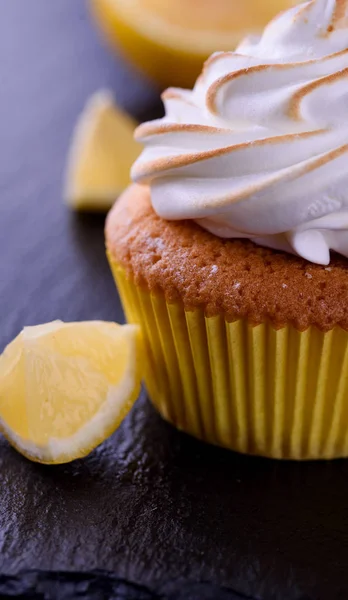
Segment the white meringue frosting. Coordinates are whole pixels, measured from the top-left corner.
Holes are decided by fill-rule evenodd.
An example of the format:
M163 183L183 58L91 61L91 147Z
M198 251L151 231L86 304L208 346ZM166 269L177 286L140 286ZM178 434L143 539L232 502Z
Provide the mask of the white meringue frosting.
M312 262L325 265L330 263L330 248L348 257L348 0L313 0L301 4L281 14L268 25L260 38L247 39L233 52L216 53L207 62L193 90L169 89L163 95L166 113L164 118L139 126L136 136L146 147L132 169L133 180L150 185L153 206L158 215L166 219L192 219L217 236L228 238L247 238L262 245L295 253Z

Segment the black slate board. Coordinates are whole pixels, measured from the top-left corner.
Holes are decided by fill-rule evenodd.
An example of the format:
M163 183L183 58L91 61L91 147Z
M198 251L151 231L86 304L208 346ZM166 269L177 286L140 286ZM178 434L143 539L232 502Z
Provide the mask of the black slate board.
M110 598L130 600L167 599L344 600L348 598L348 461L296 464L243 457L196 442L165 424L143 396L117 433L86 459L67 466L51 468L28 463L0 439L0 598ZM0 351L24 325L54 320L124 319L104 256L103 218L88 216L76 218L61 203L62 173L72 127L87 95L101 87L112 87L121 105L140 118L150 115L159 95L141 77L103 50L88 17L85 3L77 0L0 0Z

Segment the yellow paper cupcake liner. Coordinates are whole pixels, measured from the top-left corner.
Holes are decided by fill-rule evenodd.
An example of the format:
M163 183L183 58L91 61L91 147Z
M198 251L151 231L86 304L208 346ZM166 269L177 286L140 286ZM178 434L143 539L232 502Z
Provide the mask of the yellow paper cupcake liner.
M252 327L245 319L227 323L223 316L206 317L201 310L186 312L180 302L169 304L161 293L154 294L136 285L128 278L124 269L108 256L128 322L141 324L146 350L145 381L150 398L163 417L180 429L198 438L239 452L277 458L306 459L330 458L348 456L348 333L337 327L325 334L312 326L302 333L290 326L277 330L267 323Z

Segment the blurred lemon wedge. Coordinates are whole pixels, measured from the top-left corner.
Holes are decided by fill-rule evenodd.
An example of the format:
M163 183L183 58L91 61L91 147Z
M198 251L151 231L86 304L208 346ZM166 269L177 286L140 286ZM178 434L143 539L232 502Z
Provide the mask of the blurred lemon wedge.
M132 406L139 394L141 378L139 371L139 331L136 325L122 325L97 321L74 323L56 321L48 324L25 328L0 356L0 429L12 445L21 453L33 461L50 464L66 463L86 455L115 431Z
M65 198L67 203L77 210L106 211L110 208L117 197L127 186L130 181L130 169L140 152L142 147L133 140L134 130L137 124L132 118L116 106L110 93L106 91L99 91L89 99L77 122L73 135L68 158L65 189Z
M264 27L278 12L295 4L295 0L90 0L92 14L109 43L117 49L121 47L132 62L163 87L176 86L190 87L201 71L203 61L213 52L223 50L233 50L241 39L251 33L259 33Z

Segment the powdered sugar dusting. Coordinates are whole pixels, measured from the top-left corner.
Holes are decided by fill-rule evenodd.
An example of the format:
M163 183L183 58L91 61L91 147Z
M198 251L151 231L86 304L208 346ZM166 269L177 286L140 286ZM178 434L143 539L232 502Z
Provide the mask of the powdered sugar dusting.
M163 251L165 249L165 245L163 239L159 237L149 237L147 240L147 249L150 250L154 251L159 252Z

